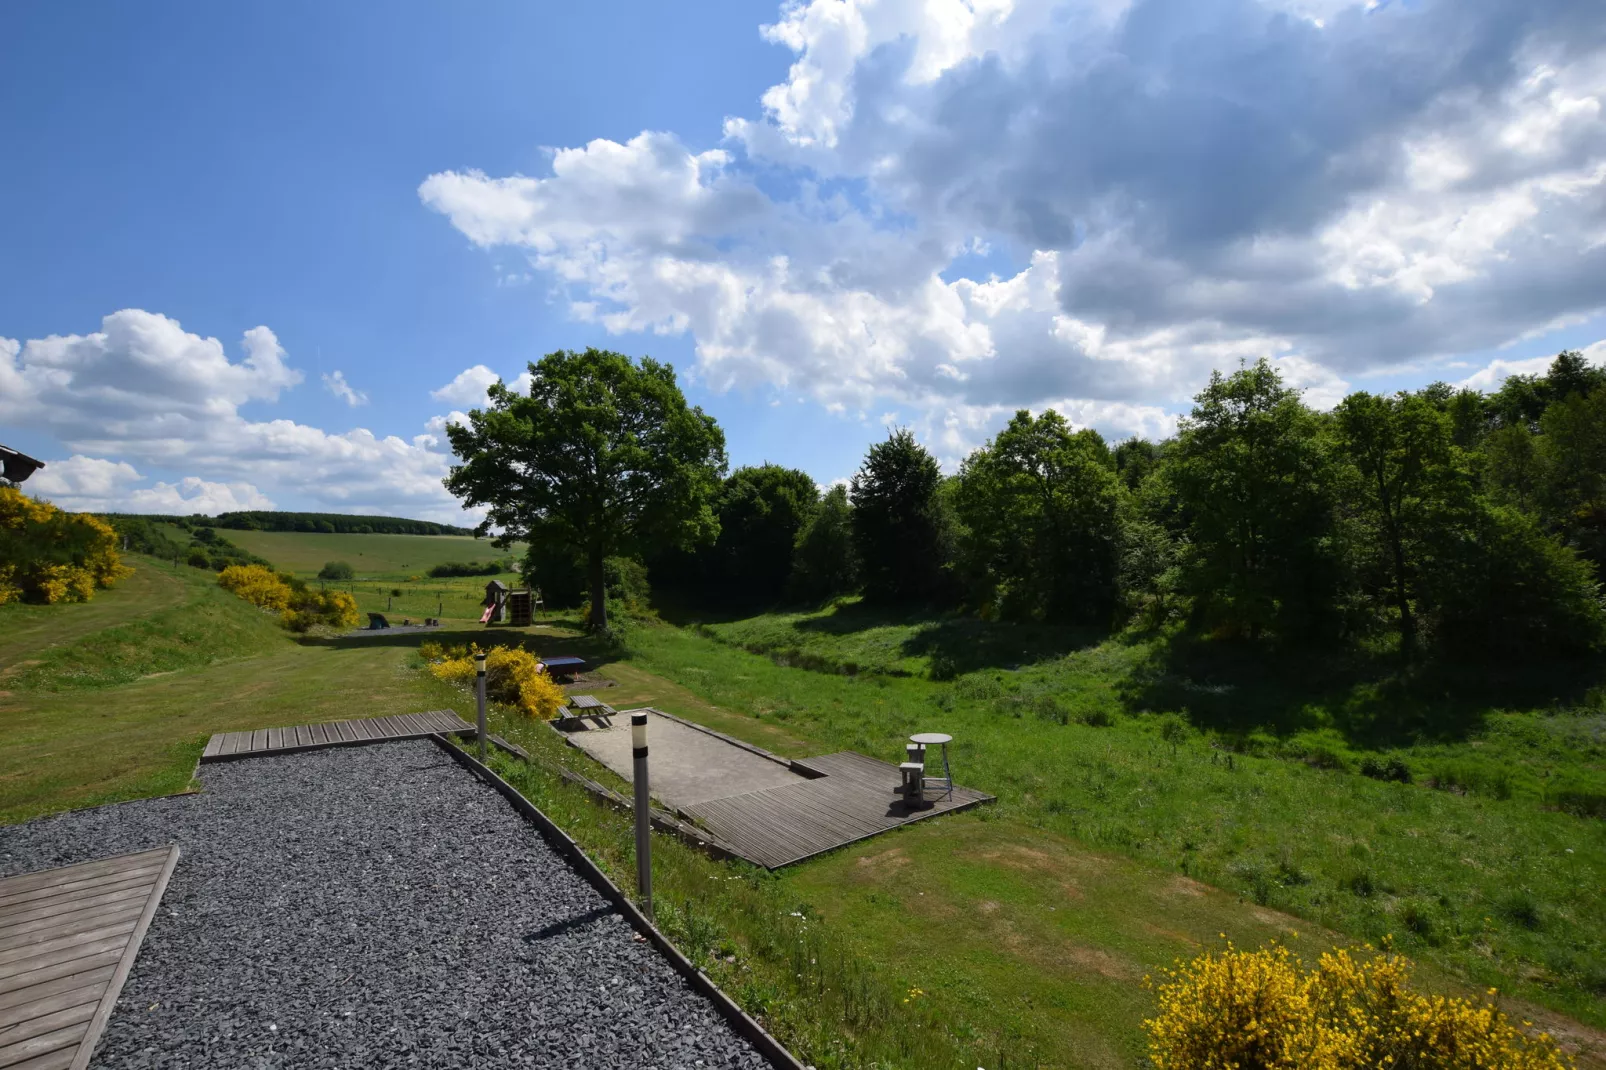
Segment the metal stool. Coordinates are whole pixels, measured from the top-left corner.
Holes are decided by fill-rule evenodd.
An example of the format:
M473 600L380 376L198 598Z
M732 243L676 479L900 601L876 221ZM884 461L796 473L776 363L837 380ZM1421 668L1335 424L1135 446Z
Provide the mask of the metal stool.
M943 773L942 777L922 776L922 790L935 787L942 789L950 799L954 790L954 786L948 754L948 745L952 740L952 736L947 733L917 733L910 737L911 742L924 748L932 745L940 746L942 751Z

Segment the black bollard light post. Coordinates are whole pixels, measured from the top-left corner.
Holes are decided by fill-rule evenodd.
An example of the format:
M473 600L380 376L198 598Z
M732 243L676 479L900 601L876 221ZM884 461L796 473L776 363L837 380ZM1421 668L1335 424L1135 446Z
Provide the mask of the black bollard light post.
M478 651L475 655L476 675L477 722L479 759L483 764L487 759L486 701L486 654Z
M637 875L638 888L643 910L650 920L653 916L652 900L647 728L647 715L644 711L631 714Z

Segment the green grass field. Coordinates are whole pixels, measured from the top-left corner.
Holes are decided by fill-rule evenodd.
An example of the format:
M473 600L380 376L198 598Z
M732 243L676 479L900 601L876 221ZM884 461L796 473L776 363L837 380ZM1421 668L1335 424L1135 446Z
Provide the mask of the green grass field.
M1180 715L1127 713L1153 686L1157 650L1148 645L963 623L884 620L860 613L755 618L696 629L647 624L632 630L629 657L595 646L559 617L531 629L487 631L470 622L468 605L437 637L526 643L541 653L580 652L601 662L613 706L651 703L788 755L850 748L893 756L910 730L952 730L959 781L999 794L999 804L875 838L774 875L656 839L655 880L661 925L717 980L815 1067L1138 1066L1143 1058L1142 1018L1153 1009L1142 975L1228 938L1250 947L1281 936L1306 953L1391 932L1421 963L1427 984L1455 991L1498 985L1507 1008L1530 1016L1583 1052L1582 1065L1606 1067L1606 995L1600 984L1606 844L1601 822L1555 811L1520 782L1501 797L1382 782L1311 763L1301 750L1325 739L1341 764L1371 746L1352 718L1315 715L1231 757ZM415 636L292 638L267 616L219 590L211 573L136 559L136 576L85 606L0 606L0 823L70 807L182 790L210 732L472 704L419 669ZM564 763L606 781L609 775L541 726L495 709L496 729L530 748L538 764L501 767L628 887L631 871L629 817L603 808L547 771ZM1562 755L1577 778L1599 772L1599 712L1500 712L1471 736L1396 749L1414 768L1495 750L1509 756ZM932 656L961 659L954 682L927 679ZM449 581L465 602L483 581ZM1275 688L1244 699L1275 708Z
M306 577L314 576L329 561L349 562L360 579L404 580L409 576L426 576L430 567L441 563L521 559L522 547L499 551L487 540L464 536L434 536L383 534L328 534L224 530L219 533L233 543L274 563L276 567Z

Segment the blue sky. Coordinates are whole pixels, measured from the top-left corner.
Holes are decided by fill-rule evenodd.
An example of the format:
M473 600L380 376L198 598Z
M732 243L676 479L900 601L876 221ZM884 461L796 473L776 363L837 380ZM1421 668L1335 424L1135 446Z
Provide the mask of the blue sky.
M1111 436L1165 434L1212 369L1268 355L1320 405L1351 389L1395 389L1442 378L1488 386L1562 347L1590 348L1606 336L1606 22L1583 0L1389 4L1320 0L820 0L783 7L703 0L696 4L7 4L0 11L0 440L52 462L29 486L73 507L211 511L240 506L375 511L452 519L442 423L475 403L488 370L511 379L546 351L594 344L673 361L693 398L724 426L733 464L781 461L827 482L847 476L890 422L909 424L950 465L1021 407L1055 407Z

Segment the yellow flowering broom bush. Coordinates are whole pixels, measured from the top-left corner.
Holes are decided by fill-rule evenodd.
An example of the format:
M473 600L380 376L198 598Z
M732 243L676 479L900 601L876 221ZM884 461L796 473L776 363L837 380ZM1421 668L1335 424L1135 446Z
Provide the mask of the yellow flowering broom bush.
M282 623L292 631L305 632L320 624L335 628L351 628L359 622L360 617L355 599L349 593L341 591L312 591L305 583L260 565L236 565L225 568L218 576L219 585L258 607L280 613Z
M107 588L133 572L121 563L115 531L104 519L90 515L65 512L48 503L30 499L13 486L0 487L0 604L22 600L47 604L90 601L96 588Z
M487 696L492 700L516 706L535 719L552 719L567 700L564 692L541 667L537 657L522 649L494 646L487 651ZM445 647L433 642L424 642L418 650L433 676L456 685L470 687L474 684L476 671L473 656L478 647Z
M1546 1034L1528 1035L1491 1004L1421 993L1410 986L1411 962L1387 950L1336 951L1323 954L1311 969L1280 945L1248 952L1228 945L1224 951L1208 953L1167 972L1156 985L1160 1014L1147 1022L1151 1062L1162 1070L1479 1070L1568 1070L1573 1064Z
M261 608L282 611L288 608L294 592L288 583L270 569L260 565L234 565L224 569L219 573L218 582L220 586L241 598Z

